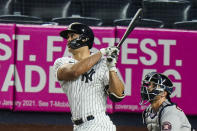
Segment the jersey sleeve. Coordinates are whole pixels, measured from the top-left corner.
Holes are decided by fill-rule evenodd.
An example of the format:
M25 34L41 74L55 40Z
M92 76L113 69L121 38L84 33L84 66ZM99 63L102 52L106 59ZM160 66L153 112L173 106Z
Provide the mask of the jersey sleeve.
M66 63L69 63L70 59L71 58L63 57L61 58L59 58L55 60L53 67L53 69L55 73L55 77L57 80L57 72L60 67Z
M180 117L178 113L173 107L172 105L171 107L167 107L166 110L165 108L161 116L161 131L169 130L170 131L181 131L181 124Z

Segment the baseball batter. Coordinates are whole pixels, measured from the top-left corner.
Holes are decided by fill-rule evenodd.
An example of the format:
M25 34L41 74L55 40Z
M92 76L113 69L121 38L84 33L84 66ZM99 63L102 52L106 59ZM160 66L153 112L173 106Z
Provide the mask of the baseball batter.
M170 79L166 76L162 74L155 72L151 72L146 75L145 78L142 83L141 90L141 97L142 99L141 104L145 104L150 101L150 105L144 110L142 117L143 115L143 121L144 123L147 127L149 131L191 131L192 129L190 124L186 116L182 110L175 104L171 102L170 96L173 90L173 85Z
M119 51L116 47L110 47L101 49L100 51L94 54L91 53L90 50L92 48L94 39L94 35L91 29L87 25L80 23L73 23L69 25L67 30L60 31L60 36L67 39L68 43L67 45L70 53L72 53L72 57L65 57L59 58L55 61L54 66L56 77L60 83L63 90L67 95L71 111L72 116L72 120L74 124L74 131L115 131L116 129L115 125L113 124L108 115L106 115L106 105L107 95L112 101L116 102L121 101L124 97L124 86L122 82L119 78L116 72L117 72L116 64ZM117 55L114 57L110 56L115 51ZM105 59L107 58L113 59L110 62Z

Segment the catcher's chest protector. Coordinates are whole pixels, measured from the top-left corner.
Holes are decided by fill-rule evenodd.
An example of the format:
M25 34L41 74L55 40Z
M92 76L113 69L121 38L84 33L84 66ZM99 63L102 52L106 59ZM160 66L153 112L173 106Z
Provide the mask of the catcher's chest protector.
M147 127L149 131L159 131L160 129L159 123L158 120L159 122L158 113L153 112L151 108L152 107L148 107L143 113L143 122Z
M161 125L160 120L161 122L161 116L162 112L166 107L174 105L174 103L171 103L167 101L168 102L163 102L162 106L160 107L158 112L154 112L151 107L150 105L143 113L143 122L147 127L149 131L160 131L161 129Z
M161 107L160 107L158 112L153 112L153 111L150 105L143 113L143 121L144 123L147 127L149 131L159 131L163 130L174 131L191 131L191 126L187 118L181 109L176 106L176 104L166 101L164 102L163 103ZM179 119L178 121L173 121L176 120ZM174 114L176 115L171 115Z

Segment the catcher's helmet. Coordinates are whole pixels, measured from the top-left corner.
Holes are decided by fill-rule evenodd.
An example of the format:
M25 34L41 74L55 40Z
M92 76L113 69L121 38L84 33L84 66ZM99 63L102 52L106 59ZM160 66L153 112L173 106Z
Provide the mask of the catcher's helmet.
M94 34L92 30L86 25L81 23L75 22L73 23L72 23L69 25L67 30L64 30L60 32L60 36L62 36L62 37L67 39L68 38L68 34L71 33L75 33L80 34L80 38L86 39L87 37L87 41L85 43L89 48L90 49L92 48L94 40Z
M156 96L162 92L165 91L167 91L168 95L172 95L171 94L173 91L173 85L170 79L166 76L160 73L156 72L152 72L147 74L142 82L141 89L141 94L142 104L144 100L150 101L154 100L155 96ZM151 84L151 82L152 82L154 86L152 90L151 91L149 90L148 89Z

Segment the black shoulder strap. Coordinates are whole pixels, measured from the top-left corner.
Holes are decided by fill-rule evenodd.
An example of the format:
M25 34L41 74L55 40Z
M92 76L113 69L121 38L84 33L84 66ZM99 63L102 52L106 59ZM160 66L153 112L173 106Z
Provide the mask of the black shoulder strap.
M145 116L146 112L147 112L147 108L143 111L142 116L144 126L145 125L147 125L146 121L145 118L146 120Z
M176 105L175 103L170 103L172 104L168 104L164 106L163 107L160 111L158 117L159 126L161 129L161 115L163 111L166 107Z

